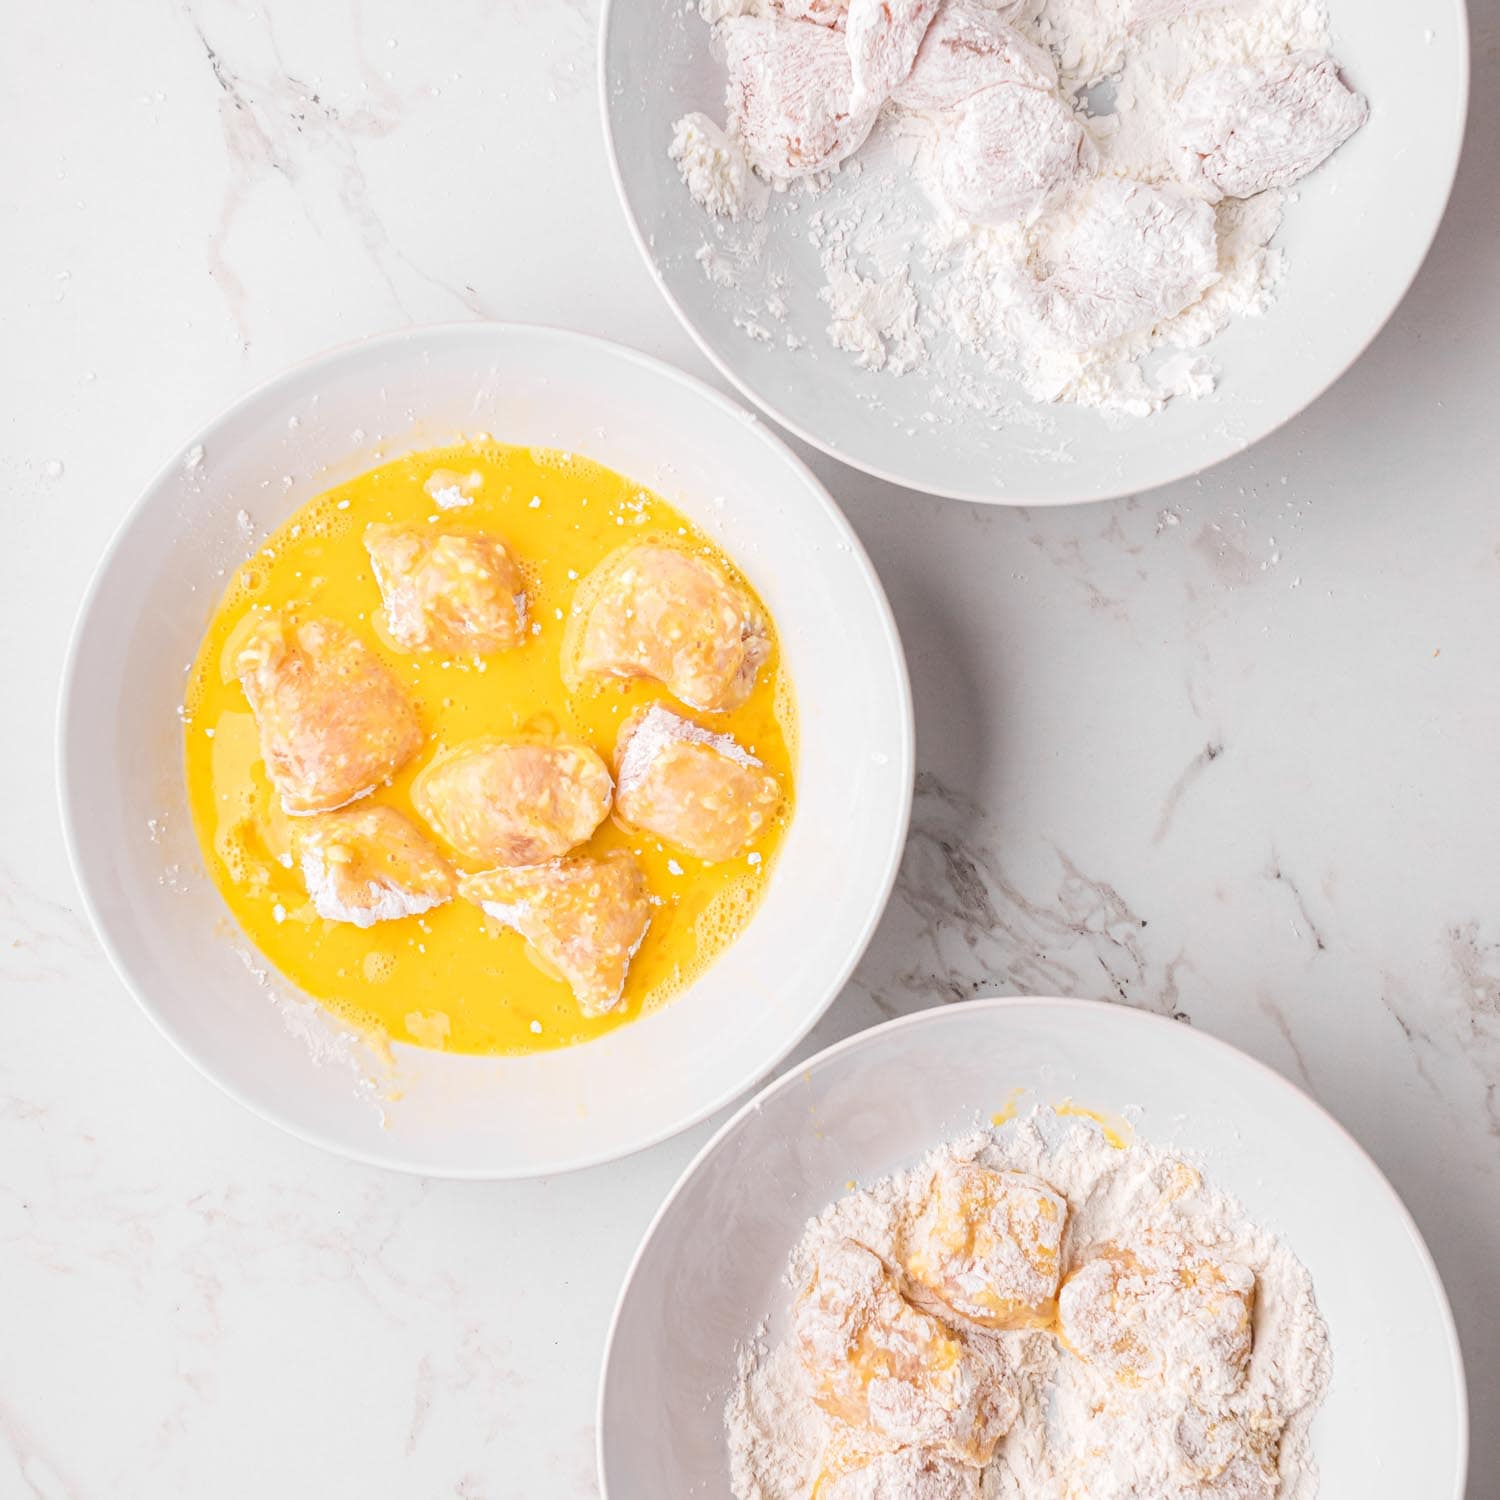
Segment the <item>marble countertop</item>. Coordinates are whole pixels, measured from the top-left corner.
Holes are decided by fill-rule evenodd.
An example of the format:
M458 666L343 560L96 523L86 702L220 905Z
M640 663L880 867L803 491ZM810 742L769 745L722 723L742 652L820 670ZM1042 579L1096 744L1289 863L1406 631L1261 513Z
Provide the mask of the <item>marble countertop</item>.
M114 978L80 914L55 815L50 729L68 630L89 569L137 491L189 433L257 381L326 346L411 322L491 316L563 323L619 339L714 379L641 267L609 183L594 94L595 0L353 0L349 7L246 0L108 6L65 0L7 11L0 40L0 134L7 143L0 246L0 476L6 497L0 621L10 710L0 783L0 961L6 1022L0 1066L0 1495L60 1497L335 1495L577 1499L594 1494L592 1408L605 1324L629 1257L654 1208L710 1127L613 1167L534 1184L488 1186L412 1180L330 1158L263 1125L203 1080L165 1044ZM1500 17L1478 7L1475 112L1455 202L1416 289L1353 373L1289 428L1203 478L1120 504L1026 514L914 497L812 456L868 546L890 592L910 655L918 711L920 776L911 844L896 896L867 958L807 1050L885 1017L985 991L1080 994L1172 1014L1243 1047L1308 1089L1369 1148L1413 1209L1444 1274L1463 1336L1476 1424L1471 1500L1500 1495L1500 1259L1500 505L1496 506Z

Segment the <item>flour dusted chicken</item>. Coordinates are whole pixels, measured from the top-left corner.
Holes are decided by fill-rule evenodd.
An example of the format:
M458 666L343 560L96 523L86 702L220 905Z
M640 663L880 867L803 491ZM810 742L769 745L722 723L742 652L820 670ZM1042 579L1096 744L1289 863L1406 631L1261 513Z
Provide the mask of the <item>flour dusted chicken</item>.
M854 109L879 108L911 71L919 49L938 8L939 0L849 0L845 28L853 84L852 103Z
M903 1447L894 1451L849 1456L837 1453L825 1456L825 1467L812 1489L817 1500L978 1500L981 1472L940 1452Z
M1241 1385L1251 1352L1255 1277L1248 1267L1219 1258L1173 1234L1161 1234L1116 1246L1106 1246L1068 1275L1059 1298L1059 1331L1068 1348L1122 1385L1133 1389L1185 1377L1202 1397L1230 1396Z
M891 92L893 103L913 113L938 115L954 111L976 95L992 87L1007 84L1049 90L1057 88L1056 62L1046 49L1026 39L1006 21L1004 13L976 0L946 0L927 32L909 76Z
M1067 1202L1046 1184L1021 1172L996 1172L977 1164L947 1159L935 1169L927 1185L921 1210L908 1239L904 1265L909 1276L962 1318L994 1329L1020 1329L1047 1326L1054 1315L1061 1268L1061 1241L1067 1218Z
M687 706L710 712L738 707L749 695L757 672L771 652L768 624L757 602L715 561L667 544L645 543L623 547L600 564L580 586L563 651L563 673L571 689L592 676L645 677L659 681Z
M601 758L586 746L516 743L483 738L457 747L425 768L412 786L413 801L421 815L454 850L471 860L500 865L531 865L560 855L589 838L608 813L614 784Z
M600 858L581 856L461 877L459 891L495 921L523 936L541 965L569 984L584 1016L604 1015L620 1002L631 962L650 925L650 901L644 873L629 852L616 850Z
M931 150L931 193L953 218L969 222L1001 225L1032 216L1094 161L1093 147L1074 111L1058 94L1056 66L1049 52L1022 38L998 13L973 0L948 0L928 31L909 77L893 92L894 102L906 111L930 117L936 134Z
M330 619L316 618L297 623L277 613L258 613L245 629L234 657L234 668L256 720L266 771L287 813L298 815L330 811L366 795L402 767L418 751L423 738L416 711L398 681L370 648L348 628Z
M726 101L730 131L739 137L751 164L770 180L792 180L834 167L863 144L883 101L878 99L854 108L850 57L843 32L809 21L744 16L726 18L716 30L728 75Z
M819 1252L813 1276L794 1308L793 1326L801 1361L812 1384L813 1399L825 1412L881 1445L931 1447L964 1464L983 1466L1019 1412L1019 1398L997 1347L969 1345L938 1320L908 1304L880 1257L850 1239L830 1243Z
M426 526L370 524L363 537L383 599L387 635L405 651L433 651L483 655L515 647L525 638L526 608L523 574L500 539L475 532Z
M1277 1419L1269 1412L1261 1413L1253 1424L1224 1409L1194 1405L1185 1412L1175 1427L1176 1475L1182 1488L1177 1493L1166 1500L1260 1500L1273 1500L1279 1491Z
M745 850L766 829L782 803L783 793L777 778L730 736L709 731L661 706L655 705L637 711L621 729L616 749L617 813L626 824L651 834L703 860L713 862L731 859Z
M1213 196L1246 197L1271 188L1288 186L1316 168L1364 124L1369 110L1363 97L1346 86L1333 59L1320 52L1300 52L1262 64L1214 69L1190 81L1178 101L1172 125L1172 142L1180 174L1187 182L1203 184Z
M770 13L789 20L803 20L826 26L843 26L849 7L849 0L766 0L766 10Z
M1030 219L1062 188L1071 183L1092 158L1090 143L1076 115L1052 90L1007 83L983 90L961 106L936 146L935 179L939 200L955 219L981 224L1002 225L1021 219Z
M1041 225L1032 257L1038 278L1017 288L1017 320L1040 343L1058 350L1087 350L1099 348L1172 317L1200 298L1218 277L1217 226L1212 206L1174 184L1157 187L1125 179L1101 179L1089 186L1069 212Z
M367 928L379 922L420 914L450 900L456 891L454 873L444 858L414 824L396 809L371 803L301 819L292 835L304 883L316 912L323 919Z

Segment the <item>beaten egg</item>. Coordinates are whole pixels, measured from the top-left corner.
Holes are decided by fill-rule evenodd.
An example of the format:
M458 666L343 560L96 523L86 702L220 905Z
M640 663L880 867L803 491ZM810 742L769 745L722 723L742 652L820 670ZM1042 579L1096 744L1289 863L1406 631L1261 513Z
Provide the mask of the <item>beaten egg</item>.
M766 886L793 807L796 725L792 692L770 622L768 651L743 702L721 712L694 713L654 679L565 673L564 649L580 583L628 543L659 543L711 559L754 598L732 561L676 509L630 480L579 456L484 443L410 454L329 490L302 507L236 571L207 628L184 702L185 766L190 807L209 870L241 930L282 975L344 1019L390 1040L465 1052L515 1054L573 1045L626 1023L682 991L746 927ZM608 816L577 852L597 856L627 849L645 874L651 922L629 969L621 1002L602 1016L585 1017L570 987L521 937L463 899L367 927L323 919L314 909L295 854L298 819L285 812L266 772L261 739L235 664L244 639L271 612L284 619L330 618L358 636L394 676L416 709L421 750L355 807L390 806L430 834L412 800L412 785L433 760L468 742L486 739L588 746L612 766L621 725L657 704L732 739L781 783L782 805L735 857L709 862ZM371 524L455 529L496 537L518 566L525 593L524 623L515 642L482 655L402 649L392 637L365 541ZM437 841L460 876L483 867Z

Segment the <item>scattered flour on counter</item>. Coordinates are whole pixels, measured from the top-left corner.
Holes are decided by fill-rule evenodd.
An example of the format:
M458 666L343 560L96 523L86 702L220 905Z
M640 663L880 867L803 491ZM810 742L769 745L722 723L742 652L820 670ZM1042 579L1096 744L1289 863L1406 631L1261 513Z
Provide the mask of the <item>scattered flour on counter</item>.
M1095 1124L1040 1111L942 1146L916 1168L848 1194L811 1221L791 1256L785 1282L789 1304L807 1285L827 1248L852 1239L895 1268L902 1265L934 1170L962 1162L1029 1174L1062 1195L1069 1207L1061 1250L1063 1280L1111 1246L1183 1245L1254 1277L1253 1343L1246 1364L1223 1389L1211 1393L1197 1368L1177 1363L1158 1379L1127 1385L1066 1349L1051 1328L993 1334L926 1303L904 1277L901 1288L970 1341L997 1341L1015 1380L1021 1413L982 1472L961 1473L913 1493L884 1487L877 1469L853 1472L824 1487L832 1500L960 1500L967 1495L1001 1500L1314 1500L1318 1481L1307 1432L1330 1377L1330 1350L1309 1275L1288 1249L1177 1156L1144 1145L1114 1146ZM763 1322L740 1349L737 1381L725 1409L733 1494L740 1500L806 1500L837 1425L816 1405L793 1339L772 1340Z
M939 397L1011 422L1025 403L1074 403L1120 421L1151 415L1174 399L1203 399L1216 388L1216 369L1199 350L1234 319L1264 314L1285 268L1272 242L1281 224L1286 183L1315 165L1364 119L1365 106L1325 56L1329 22L1318 0L943 0L912 75L887 101L868 144L833 170L770 183L756 145L696 113L678 120L670 151L695 202L714 217L716 242L698 255L715 286L753 296L776 252L763 220L776 217L779 233L803 231L820 255L828 341L862 368L895 376L925 371ZM1220 120L1266 133L1247 153L1266 173L1241 172L1234 180L1269 184L1248 197L1220 197L1186 144ZM841 8L818 0L700 0L699 13L718 28L766 24L741 17L830 16ZM1188 86L1215 106L1180 119ZM753 240L725 228L743 218L759 225ZM1292 163L1284 135L1310 144ZM739 325L759 339L764 325L743 314Z

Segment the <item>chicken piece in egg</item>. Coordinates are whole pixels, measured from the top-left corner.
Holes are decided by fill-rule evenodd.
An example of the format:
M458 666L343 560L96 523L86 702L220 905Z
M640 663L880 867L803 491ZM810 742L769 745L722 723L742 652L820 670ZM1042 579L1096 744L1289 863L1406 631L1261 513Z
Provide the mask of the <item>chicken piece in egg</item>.
M446 843L464 857L481 863L507 866L536 864L562 855L589 838L608 813L614 786L608 768L595 752L582 745L516 743L485 738L460 745L425 768L413 783L412 796L417 810Z
M305 885L316 913L323 919L367 928L379 922L420 914L449 901L456 892L455 875L446 860L410 819L395 809L377 804L367 804L307 818L294 825L293 840Z
M392 642L405 651L432 651L465 655L484 655L512 648L525 639L526 600L524 579L517 564L500 539L481 533L425 526L371 523L363 536L382 597L386 632Z
M778 779L730 736L710 731L657 704L638 710L621 729L616 748L617 812L623 822L705 861L716 862L735 858L763 833L783 802Z
M644 543L621 548L603 561L580 585L563 650L563 672L570 690L589 677L648 678L661 682L680 701L703 712L735 709L748 698L757 673L772 651L768 623L757 601L714 560L668 544Z
M911 1446L931 1448L963 1464L984 1465L1019 1413L1019 1398L997 1345L972 1345L906 1300L883 1261L870 1250L849 1239L822 1248L811 1280L794 1307L793 1322L799 1357L811 1381L814 1401L828 1414L868 1438L868 1448Z
M1170 1234L1156 1234L1124 1246L1104 1245L1066 1278L1059 1299L1058 1332L1068 1348L1127 1388L1139 1388L1167 1381L1184 1381L1202 1398L1230 1396L1240 1387L1251 1354L1255 1277L1249 1268Z
M906 1247L905 1268L909 1276L960 1317L989 1328L1012 1330L1047 1326L1054 1316L1061 1268L1061 1243L1067 1216L1067 1202L1045 1183L1024 1173L992 1170L972 1162L947 1160L933 1171Z
M585 1017L607 1014L621 1001L629 968L651 922L650 901L645 875L628 851L617 850L600 857L580 856L534 865L489 871L459 878L460 893L499 924L522 935L542 969L555 974L569 985Z
M266 771L287 814L300 815L332 811L369 793L403 766L419 750L423 736L416 711L398 681L370 647L343 624L318 617L297 624L276 613L253 614L237 641L232 663L256 721Z

